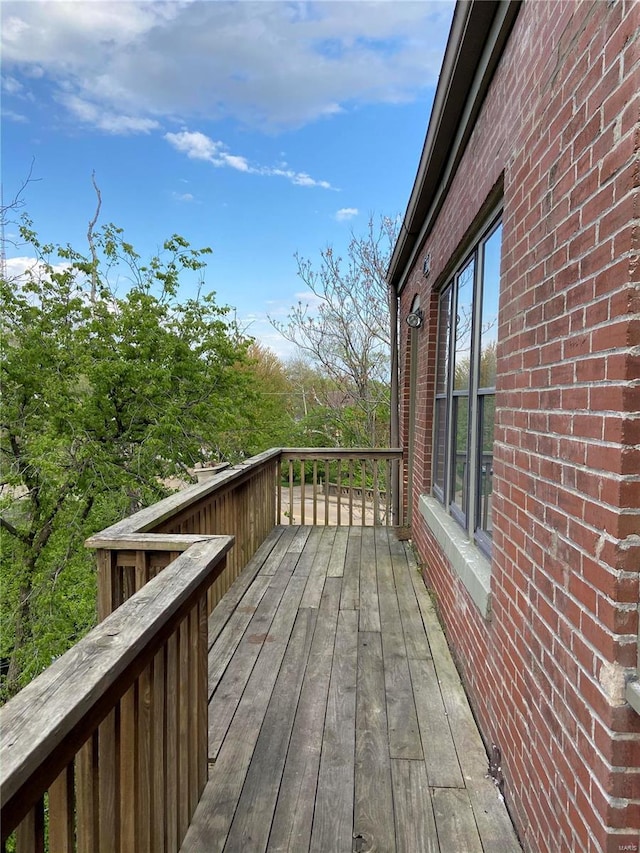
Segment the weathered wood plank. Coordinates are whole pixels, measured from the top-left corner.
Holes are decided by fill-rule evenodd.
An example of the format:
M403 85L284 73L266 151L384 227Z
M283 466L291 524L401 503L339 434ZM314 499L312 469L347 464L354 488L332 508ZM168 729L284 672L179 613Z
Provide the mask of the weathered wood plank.
M417 572L410 572L427 633L440 688L460 766L473 810L482 842L486 849L497 849L510 853L518 853L521 849L507 811L492 781L487 778L488 757L440 624L432 602L421 577ZM410 568L414 558L409 553L408 557Z
M327 701L335 641L341 582L339 578L331 578L326 581L298 706L267 849L272 853L298 853L309 849L310 842Z
M275 616L269 630L269 642L262 641L260 652L232 721L226 738L220 750L185 840L185 849L214 853L223 849L275 682L291 634L306 578L293 575L290 579ZM215 714L212 725L216 726Z
M318 549L320 548L323 537L323 528L319 527L312 527L305 545L296 565L294 570L296 574L300 575L309 576L316 560Z
M209 617L208 632L209 647L212 647L239 604L270 556L273 550L283 533L283 528L279 527L273 529L238 577L217 604Z
M391 759L391 767L394 799L395 829L397 853L441 853L455 853L452 848L441 848L438 842L435 820L425 765L420 761Z
M483 853L483 848L474 818L474 814L467 790L452 788L438 788L432 790L432 801L440 846L442 851L464 851L464 853ZM500 848L486 848L490 849L502 849Z
M245 853L263 853L266 847L292 730L296 710L313 635L317 611L302 608L298 613L289 642L260 732L231 827L226 845L229 850L241 850Z
M409 663L428 778L430 785L436 787L465 787L463 780L454 743L432 660L412 659Z
M378 584L379 589L378 593L380 612L389 734L390 754L392 758L423 759L423 753L412 685L397 597L393 577L388 541L388 533L383 527L375 531Z
M266 575L273 575L279 569L283 556L288 550L293 540L297 533L298 528L293 526L280 527L280 535L270 553L264 562L261 572Z
M395 853L394 815L386 711L384 674L380 633L360 632L358 640L356 727L355 792L353 828L354 851L384 851L388 853Z
M345 560L349 536L349 528L337 528L328 528L334 530L334 538L330 561L327 570L327 577L342 577L344 573Z
M362 528L348 528L348 542L346 550L340 606L341 610L355 610L359 609L360 591L360 562L362 538Z
M271 578L269 587L262 598L244 633L233 657L210 700L208 713L209 725L209 759L215 759L229 727L265 641L271 640L270 632L272 623L289 582L290 574L280 572Z
M359 630L362 632L381 631L378 595L378 584L376 566L376 543L371 535L364 535L362 539L360 559L360 579ZM386 550L388 555L388 546Z
M310 849L314 853L351 853L353 820L355 726L357 663L357 613L352 610L339 612L335 648L327 706L327 710Z
M208 656L208 685L209 695L213 694L246 630L272 580L271 576L259 575L255 579L230 617L219 635ZM218 606L223 604L224 600Z
M326 528L316 528L320 533L321 539L315 552L313 561L301 603L301 607L318 608L320 603L327 574L327 569L335 536L335 528Z
M425 630L412 581L409 575L410 570L405 545L390 532L388 540L394 579L404 634L407 656L411 659L427 659L431 657L431 652ZM412 570L417 574L415 563Z

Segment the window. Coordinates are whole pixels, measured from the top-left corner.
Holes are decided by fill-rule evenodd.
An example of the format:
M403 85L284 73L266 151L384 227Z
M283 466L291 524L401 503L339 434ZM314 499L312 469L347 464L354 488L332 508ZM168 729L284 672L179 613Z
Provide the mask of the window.
M491 511L496 370L496 351L501 243L501 224L495 220L439 294L434 439L433 494L486 553L490 553L492 536Z

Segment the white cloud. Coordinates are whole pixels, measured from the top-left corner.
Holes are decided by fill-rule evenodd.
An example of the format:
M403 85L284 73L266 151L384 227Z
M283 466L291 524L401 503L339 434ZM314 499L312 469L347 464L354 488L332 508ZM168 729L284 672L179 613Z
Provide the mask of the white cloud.
M360 214L358 208L342 208L337 211L335 215L335 219L339 222L349 221Z
M9 110L2 108L2 118L11 121L18 123L28 123L29 119L24 115L13 110Z
M172 196L175 200L180 202L189 203L195 201L195 197L190 193L181 193L173 192Z
M199 131L192 131L184 130L177 133L166 133L164 138L177 150L191 159L207 161L216 167L227 167L245 173L273 177L281 177L285 178L295 185L309 187L317 187L325 189L334 189L328 181L315 179L304 172L297 172L288 168L280 168L255 165L251 165L245 157L228 153L223 142L214 140Z
M146 132L149 123L169 118L183 121L229 117L256 128L297 127L363 103L402 102L436 82L451 17L452 2L425 0L418 2L282 2L157 2L153 0L77 2L41 0L26 3L9 0L3 4L2 52L4 71L27 88L34 75L45 76L55 89L93 106L96 126L109 132ZM63 104L72 110L73 101L65 100ZM99 121L103 112L113 119Z
M84 100L76 95L61 95L60 99L74 116L83 123L97 128L111 134L120 135L125 135L137 133L148 133L158 128L160 124L154 120L146 118L119 114L103 110L97 105Z

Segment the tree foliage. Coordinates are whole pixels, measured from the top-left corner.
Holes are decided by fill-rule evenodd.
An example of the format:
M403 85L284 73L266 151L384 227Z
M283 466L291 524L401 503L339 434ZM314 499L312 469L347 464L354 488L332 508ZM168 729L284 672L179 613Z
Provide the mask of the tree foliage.
M339 443L372 446L388 443L388 422L390 362L390 333L389 290L385 276L397 233L396 221L383 216L377 223L371 218L364 237L351 236L346 259L337 256L330 246L322 251L319 267L315 268L312 262L297 255L298 275L313 296L310 303L299 302L291 310L285 323L271 319L272 324L284 337L298 346L303 355L327 380L320 389L316 383L315 393L318 404L329 412L336 425L334 432Z
M94 623L95 585L92 555L85 553L81 542L90 533L167 494L165 478L181 476L195 463L243 452L237 436L247 416L242 407L255 396L255 380L247 368L247 344L227 318L227 309L217 305L213 293L179 301L178 290L182 274L200 276L208 249L196 250L177 234L165 242L161 251L144 264L118 228L106 226L94 235L90 259L70 248L42 244L27 221L21 235L32 245L38 260L22 281L0 281L2 317L1 518L2 546L2 648L5 697L31 678L80 637ZM109 280L127 270L127 294L117 295Z

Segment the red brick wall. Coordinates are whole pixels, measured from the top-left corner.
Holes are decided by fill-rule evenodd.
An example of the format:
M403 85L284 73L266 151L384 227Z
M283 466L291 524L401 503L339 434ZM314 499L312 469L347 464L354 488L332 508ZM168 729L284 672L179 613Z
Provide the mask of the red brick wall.
M639 214L640 2L531 2L524 3L447 200L402 293L401 318L418 292L428 320L420 331L412 533L485 737L502 749L507 801L527 851L615 851L640 849L640 718L623 701L624 675L636 664L640 553L640 316ZM495 457L491 620L485 621L446 562L417 509L418 495L429 491L435 351L435 292L452 257L459 253L487 199L503 179L504 201ZM421 261L427 251L433 256L428 281L422 276ZM402 406L402 438L406 443L408 407ZM405 369L400 386L407 400L409 375Z

